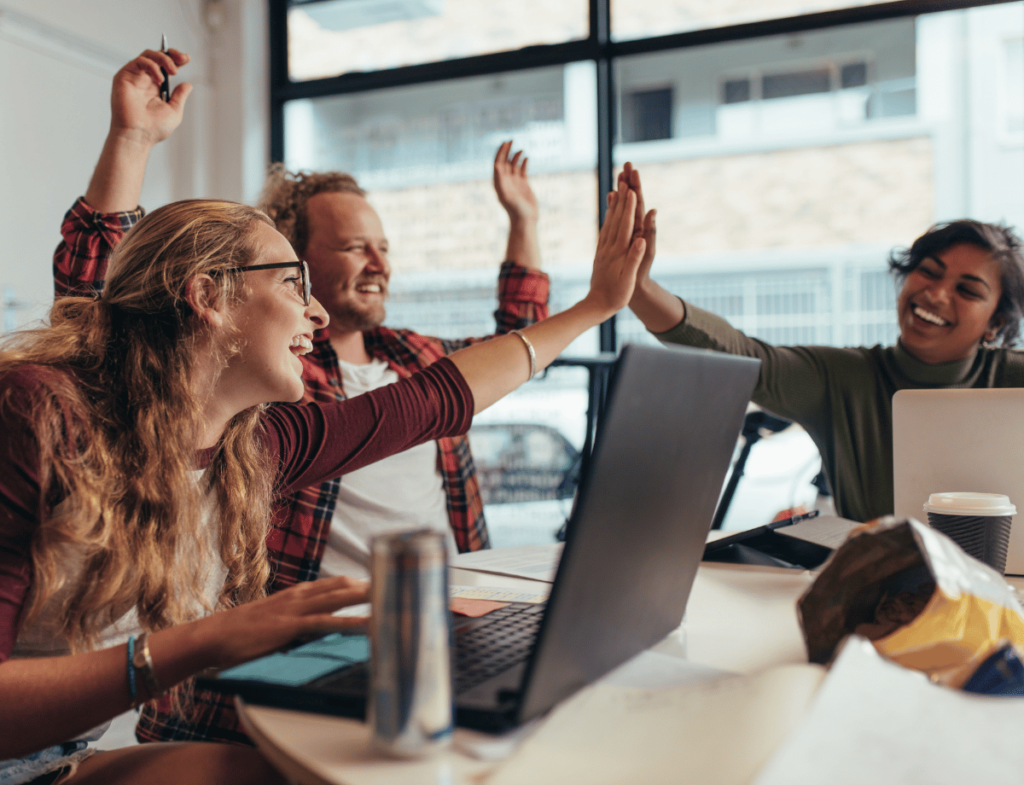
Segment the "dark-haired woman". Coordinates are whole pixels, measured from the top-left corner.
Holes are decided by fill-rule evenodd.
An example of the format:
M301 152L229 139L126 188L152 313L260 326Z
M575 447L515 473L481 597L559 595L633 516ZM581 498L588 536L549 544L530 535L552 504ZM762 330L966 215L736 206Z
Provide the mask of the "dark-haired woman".
M642 220L647 249L629 307L659 340L759 358L763 368L752 400L763 408L802 425L818 447L839 515L862 522L893 512L892 396L901 389L1024 387L1024 353L1013 350L1024 309L1024 260L1019 239L1007 228L965 219L932 227L905 251L892 254L889 265L900 286L897 308L900 335L896 346L841 348L822 346L777 347L747 336L722 319L667 292L648 276L654 253L655 223L653 210L643 216L642 197L638 199L638 226ZM619 181L626 182L640 195L640 176L628 163Z

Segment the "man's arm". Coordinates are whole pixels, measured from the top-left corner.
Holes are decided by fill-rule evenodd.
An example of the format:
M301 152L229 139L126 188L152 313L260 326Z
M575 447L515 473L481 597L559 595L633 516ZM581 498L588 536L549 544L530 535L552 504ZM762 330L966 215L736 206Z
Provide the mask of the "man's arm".
M499 146L494 163L493 182L498 199L511 220L505 258L531 269L540 269L541 263L537 228L539 216L538 203L530 185L527 174L528 159L519 150L510 158L512 140Z
M192 88L187 82L179 84L167 103L159 98L159 88L163 78L161 66L173 75L190 60L188 55L172 49L165 53L148 50L124 66L114 77L111 96L111 115L110 128L85 197L79 199L66 215L61 229L63 240L55 252L53 268L56 296L87 295L101 290L109 257L125 232L139 220L143 213L138 204L149 154L153 147L171 135L181 122L186 100Z
M513 142L509 141L499 147L494 164L494 188L499 201L509 216L510 226L505 260L499 272L498 289L499 306L495 313L497 335L516 329L520 329L548 317L549 277L542 272L538 235L539 206L529 182L527 171L528 160L520 150L510 157Z
M110 213L134 210L138 205L149 155L154 146L169 137L182 121L185 103L193 85L185 83L178 84L168 102L160 99L160 88L163 78L161 67L171 75L177 74L179 67L189 62L189 56L174 49L165 52L148 50L124 66L114 77L111 98L111 119L109 132L85 196L86 201L97 212Z

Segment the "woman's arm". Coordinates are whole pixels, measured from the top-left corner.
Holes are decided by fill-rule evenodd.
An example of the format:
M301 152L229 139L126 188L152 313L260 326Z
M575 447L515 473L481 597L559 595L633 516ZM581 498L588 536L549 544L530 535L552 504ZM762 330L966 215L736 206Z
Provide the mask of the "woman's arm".
M637 201L634 233L643 237L646 242L645 253L637 274L636 286L629 304L630 308L651 333L664 332L681 323L685 317L685 305L681 299L671 294L650 278L650 271L656 252L656 209L646 213L639 172L628 161L619 176L619 184L625 183L636 195Z
M637 282L629 306L651 333L664 343L673 343L758 358L762 363L758 384L752 397L756 403L779 415L816 429L825 428L829 420L828 397L830 349L819 347L778 347L750 337L732 327L726 320L692 305L666 290L649 277L656 250L656 210L644 213L644 200L639 172L627 162L619 178L620 185L625 183L637 196L636 231L646 239L646 251L637 274Z
M39 369L23 368L7 373L0 381L0 516L0 752L0 760L17 757L75 737L126 710L131 705L126 646L61 657L10 659L32 590L31 542L45 512L40 481L40 461L35 437L19 412L47 388L39 383ZM209 666L230 666L279 648L301 635L345 629L359 624L359 619L332 617L331 612L341 607L366 601L365 585L344 578L304 584L259 601L152 634L149 645L158 681L167 688ZM136 679L140 698L149 699L144 679Z
M330 614L343 607L368 601L367 584L343 576L338 578L306 582L261 600L152 634L148 641L157 681L166 689L208 667L229 667L278 649L299 637L361 627L365 620L357 617L337 617ZM73 738L132 707L129 685L126 644L104 650L61 657L9 660L0 664L0 760L18 757ZM151 698L139 673L135 681L140 699Z
M587 330L605 321L629 303L645 248L643 237L634 237L634 216L637 204L636 194L622 181L616 191L609 194L609 207L599 236L589 293L582 300L569 308L523 330L535 350L537 372L548 366L570 342ZM450 358L462 374L473 394L477 414L521 385L529 376L530 358L522 339L516 335L507 335L454 352Z

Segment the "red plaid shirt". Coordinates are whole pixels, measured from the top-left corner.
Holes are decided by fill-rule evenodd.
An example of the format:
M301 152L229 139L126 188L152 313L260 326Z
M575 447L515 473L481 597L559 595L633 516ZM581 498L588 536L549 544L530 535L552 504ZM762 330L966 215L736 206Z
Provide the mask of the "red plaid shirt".
M267 542L274 577L271 590L317 578L340 485L339 478L279 499L274 511L274 523ZM80 198L66 214L62 227L63 240L54 255L55 296L88 295L101 291L110 255L123 236L145 214L141 208L131 212L104 214L96 212ZM440 438L437 444L450 524L460 552L490 547L478 483L467 437ZM140 741L216 740L251 743L240 729L231 699L204 691L195 696L195 714L188 723L170 713L168 700L144 708L136 731ZM500 268L498 286L497 335L529 325L548 316L548 276L508 260ZM441 357L486 338L447 340L420 335L415 332L382 327L364 333L365 346L373 358L383 360L403 379ZM314 351L303 357L306 400L333 401L345 398L338 361L325 328L314 335Z

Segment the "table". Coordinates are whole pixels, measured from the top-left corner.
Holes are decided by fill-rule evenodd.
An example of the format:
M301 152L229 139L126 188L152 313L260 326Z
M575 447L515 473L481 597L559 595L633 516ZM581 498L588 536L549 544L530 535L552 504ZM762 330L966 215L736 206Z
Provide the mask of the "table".
M698 570L683 625L652 649L699 664L748 674L772 665L807 661L795 611L795 601L814 579L811 573L784 569L705 563ZM457 729L453 749L432 759L417 761L390 761L379 758L368 750L368 728L359 721L239 703L239 714L244 727L270 761L288 777L301 785L375 785L380 782L455 785L476 783L499 764L494 760L483 760L466 753L471 749L476 755L487 754L488 735L461 728ZM504 586L537 592L540 582L452 568L452 585Z

